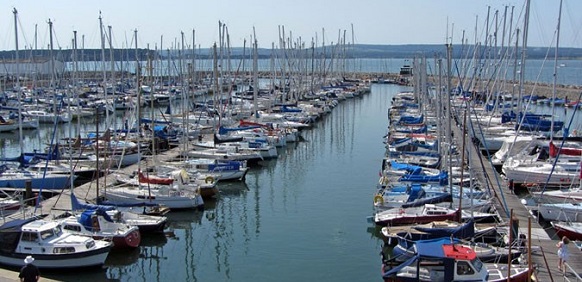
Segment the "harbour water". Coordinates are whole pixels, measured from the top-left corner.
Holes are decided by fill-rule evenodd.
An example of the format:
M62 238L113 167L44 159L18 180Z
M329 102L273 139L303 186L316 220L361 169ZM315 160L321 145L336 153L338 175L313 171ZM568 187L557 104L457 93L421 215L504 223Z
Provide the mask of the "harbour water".
M69 281L271 281L319 281L324 280L347 281L372 281L380 279L380 257L381 241L377 236L376 231L365 219L372 214L372 198L384 149L381 138L386 132L388 108L394 95L409 88L393 85L372 85L372 94L343 102L311 129L303 131L303 141L280 150L278 159L262 162L260 167L251 169L244 183L219 183L220 197L215 201L207 202L204 212L173 212L168 215L169 223L165 234L158 236L144 236L142 245L134 251L111 253L103 270L69 273L45 273L48 278ZM80 127L63 125L43 125L40 129L24 132L24 150L43 149L51 140L96 130L94 122L87 120ZM1 157L14 157L19 151L18 133L1 133L0 137ZM575 110L560 108L555 115L567 124ZM550 113L552 108L545 106L535 106L534 111ZM580 128L580 120L575 118L572 128Z
M371 94L343 102L313 127L302 132L304 140L281 150L277 159L264 162L249 172L244 183L219 183L220 197L215 201L206 203L205 211L172 212L168 214L169 222L165 235L150 237L144 236L142 244L136 251L111 253L103 270L69 273L47 273L42 275L55 279L69 281L318 281L374 281L380 279L380 258L381 242L365 218L372 214L372 199L384 150L381 137L386 133L388 107L394 94L409 89L394 85L373 85Z
M553 83L554 72L556 72L556 83L563 85L580 85L582 80L582 61L571 59L561 59L557 61L558 67L554 69L555 64L553 58L545 59L531 59L526 61L524 75L524 81L549 84ZM350 73L398 73L404 64L412 65L412 59L394 58L350 58L341 63L334 71L343 70ZM482 65L481 76L486 79L500 79L504 77L511 80L514 76L513 71L513 66L497 66L493 63L489 65ZM110 72L110 65L99 61L78 62L77 68L81 71L101 71L104 66ZM455 59L455 65L454 76L459 76L461 71L464 75L471 75L475 70L469 65L470 59ZM166 75L168 69L175 70L174 64L169 69L167 61L155 61L153 75L159 76ZM196 70L209 72L213 70L213 60L205 59L196 61ZM115 62L115 69L133 73L136 69L135 62ZM268 59L259 59L257 63L259 71L271 72L272 61ZM427 56L427 71L429 75L439 75L433 59ZM246 61L246 69L235 69L242 73L250 71L251 61ZM65 71L74 71L74 63L68 62L65 67ZM231 63L232 67L241 65L241 60L232 59ZM280 70L281 66L277 66L273 69ZM141 66L145 66L147 62L141 62ZM468 73L462 69L469 69ZM515 71L520 71L518 66ZM182 71L187 74L187 69Z

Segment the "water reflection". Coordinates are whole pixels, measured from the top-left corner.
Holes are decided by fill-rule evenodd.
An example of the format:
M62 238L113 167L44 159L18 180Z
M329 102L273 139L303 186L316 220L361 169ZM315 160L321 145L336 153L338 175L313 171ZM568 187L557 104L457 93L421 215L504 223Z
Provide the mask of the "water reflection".
M121 267L130 265L136 263L140 255L140 248L133 248L135 249L130 249L118 250L110 252L105 262L105 266L110 270Z

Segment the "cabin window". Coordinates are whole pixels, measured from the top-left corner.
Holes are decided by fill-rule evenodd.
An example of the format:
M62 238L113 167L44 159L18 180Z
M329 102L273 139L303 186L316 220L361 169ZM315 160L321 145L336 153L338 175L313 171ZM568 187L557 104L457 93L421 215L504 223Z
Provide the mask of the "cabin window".
M457 262L457 275L471 275L475 273L475 272L468 262L464 261L461 261Z
M54 234L59 235L61 235L62 231L61 227L59 226L57 226L53 228L53 230Z
M53 249L53 253L56 254L62 254L73 253L75 252L75 248L73 247L57 247Z
M479 272L480 272L483 266L482 260L481 262L478 258L475 259L471 261L471 262L474 267L478 273Z
M80 232L81 230L80 226L70 225L66 225L62 228L65 230L73 231L76 232Z
M52 229L48 229L50 230L45 230L40 232L41 239L44 240L45 240L53 236L54 234Z
M33 242L37 241L38 237L37 233L29 232L23 232L22 235L22 241L26 241Z
M438 211L428 211L428 213L426 214L431 215L442 215L446 214L446 212Z

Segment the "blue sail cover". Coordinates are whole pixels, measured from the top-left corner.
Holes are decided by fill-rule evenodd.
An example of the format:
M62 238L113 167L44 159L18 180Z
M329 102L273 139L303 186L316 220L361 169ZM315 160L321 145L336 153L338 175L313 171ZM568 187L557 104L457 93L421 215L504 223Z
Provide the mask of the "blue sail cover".
M419 108L419 104L415 103L403 103L403 106L407 108Z
M412 174L418 174L422 171L422 167L419 166L402 163L399 163L395 161L391 161L390 163L393 170L403 170L408 172Z
M209 164L208 166L208 170L211 171L237 171L240 169L241 163L240 161L229 161L227 162L220 162L213 164Z
M424 189L419 185L412 185L409 193L409 197L407 200L407 202L411 202L424 197L425 193Z
M401 116L398 122L398 124L406 125L413 124L418 124L423 123L424 119L424 116L422 115L420 116Z
M562 129L564 125L564 121L554 121L552 129L552 121L545 118L552 116L545 115L541 115L528 113L524 114L523 113L519 113L518 123L516 123L516 129L521 128L519 129L530 131L550 131L551 129L556 132Z
M423 240L415 242L417 254L422 257L431 258L444 258L446 257L443 249L443 245L449 245L453 243L458 243L458 240L454 239L452 243L450 238L437 238L439 239Z
M410 201L405 204L401 205L402 208L417 207L423 206L427 204L435 204L445 202L452 202L452 194L443 192L443 193L439 195L427 196L425 193L422 198L417 199L413 201Z
M283 112L302 112L302 109L298 107L291 107L284 105L280 107L280 111Z
M80 210L95 210L100 209L106 211L110 210L114 210L116 208L113 206L103 205L99 205L84 203L79 202L75 195L71 192L71 201L72 209L73 211Z
M103 216L105 220L110 221L108 222L113 222L113 221L109 215L104 211L100 210L84 210L78 220L78 222L84 226L88 231L93 231L92 216L95 215Z
M399 179L399 181L407 181L421 183L434 182L438 182L438 183L443 185L447 183L448 181L448 174L446 171L442 171L437 175L432 176L422 175L406 174Z

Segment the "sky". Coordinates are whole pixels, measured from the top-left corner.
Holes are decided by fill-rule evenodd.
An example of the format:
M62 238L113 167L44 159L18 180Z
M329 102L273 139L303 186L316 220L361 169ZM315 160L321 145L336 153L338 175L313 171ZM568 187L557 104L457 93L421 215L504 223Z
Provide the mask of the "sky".
M111 28L113 48L135 47L134 31L137 30L137 44L139 48L162 49L180 49L183 32L186 48L191 47L194 41L197 47L207 48L219 41L219 21L227 26L231 46L237 47L248 46L254 29L259 48L271 48L272 42L278 46L280 33L284 28L286 38L298 43L299 37L307 46L337 43L344 34L346 43L391 45L408 44L461 44L463 37L469 43L482 42L486 39L487 13L490 8L489 34L496 26L494 16L497 10L498 44L502 41L503 16L507 7L506 27L509 31L510 14L513 6L513 31L516 26L523 30L525 0L358 0L209 0L205 1L187 0L158 1L144 0L50 0L1 0L0 8L0 50L15 50L15 29L13 9L18 10L19 49L40 48L46 49L49 44L49 19L53 24L53 49L70 49L72 45L73 31L77 31L78 48L101 48L99 18L100 12L105 33ZM528 46L546 47L555 46L555 37L558 21L559 0L532 0L529 20ZM582 19L582 0L563 0L559 47L582 47L581 33Z

